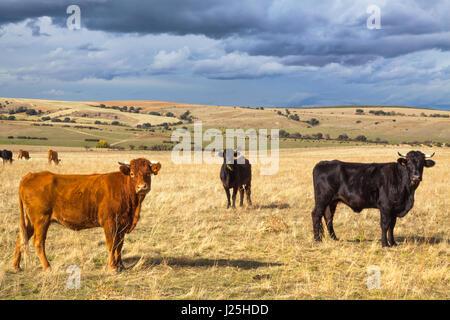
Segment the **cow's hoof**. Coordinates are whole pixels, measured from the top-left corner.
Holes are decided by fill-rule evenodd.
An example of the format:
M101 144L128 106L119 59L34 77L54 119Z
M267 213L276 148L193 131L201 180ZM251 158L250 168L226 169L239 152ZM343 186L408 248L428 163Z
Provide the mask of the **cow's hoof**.
M391 243L391 245L392 247L397 246L399 245L395 242Z

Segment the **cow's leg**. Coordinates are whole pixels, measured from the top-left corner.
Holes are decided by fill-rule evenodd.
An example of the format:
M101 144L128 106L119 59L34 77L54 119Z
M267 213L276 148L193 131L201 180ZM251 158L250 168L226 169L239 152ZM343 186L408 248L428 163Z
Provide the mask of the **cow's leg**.
M380 210L381 212L380 225L382 233L381 234L382 247L388 247L390 246L387 240L387 234L389 227L391 223L390 212L387 210Z
M244 196L244 187L242 184L239 188L240 198L240 204L239 204L241 208L243 206Z
M115 252L117 247L117 240L116 242L117 234L117 229L115 223L112 221L107 221L103 226L107 248L108 250L108 265L109 269L113 271L117 271L117 264Z
M247 204L250 206L252 206L251 195L251 185L249 184L247 185L246 185L245 189L247 201Z
M312 212L312 217L313 227L314 237L315 241L321 241L322 239L323 234L322 217L324 214L324 208L325 207L316 205L313 211Z
M20 262L23 248L24 249L26 249L22 247L22 238L19 230L19 233L17 239L15 250L13 262L14 270L16 271L20 271ZM26 227L27 237L27 242L33 236L34 230L30 222ZM26 243L23 244L26 245Z
M121 253L124 241L125 232L120 232L116 238L115 245L114 257L116 262L117 267L120 269L124 269L124 266L121 257Z
M312 217L313 227L314 237L315 241L319 241L319 243L322 239L323 233L322 218L324 215L325 210L328 205L317 204L317 202L314 209L312 212Z
M239 188L235 187L233 188L232 199L232 208L236 208L235 205L236 197L238 189Z
M229 208L231 204L230 199L230 192L229 188L225 187L224 188L226 193L227 199L227 209Z
M394 228L396 223L397 217L395 216L391 216L390 222L388 230L388 239L391 246L395 246L398 244L395 242L394 235Z
M39 220L34 223L34 243L36 251L42 265L44 271L51 269L50 265L47 259L45 252L45 242L47 234L48 229L50 224L50 219L48 215L43 215Z
M337 204L336 202L332 202L326 207L324 216L325 218L326 225L330 236L333 240L338 240L338 239L335 234L333 226L333 220Z

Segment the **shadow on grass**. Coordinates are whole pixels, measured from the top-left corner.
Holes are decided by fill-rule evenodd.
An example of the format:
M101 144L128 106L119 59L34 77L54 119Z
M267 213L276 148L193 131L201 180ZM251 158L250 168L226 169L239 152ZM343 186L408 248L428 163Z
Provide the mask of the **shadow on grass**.
M395 237L395 241L399 244L406 242L413 242L421 244L434 244L445 243L449 244L450 240L439 237L429 237L417 236L411 235L413 236L409 236L403 237L401 236ZM347 242L360 243L370 242L377 241L381 243L381 240L377 239L362 239L364 240L357 239L354 239L350 240L346 240Z
M280 263L263 262L250 260L230 259L208 259L202 258L196 259L181 257L148 257L143 259L142 267L149 267L161 264L166 264L170 266L189 267L212 267L216 266L221 267L234 267L246 270L255 269L262 267L279 266L283 265ZM125 269L132 269L142 259L139 257L131 257L127 258L123 258L123 262L129 266Z
M414 242L422 244L434 244L445 243L449 244L450 240L439 237L429 237L417 236L411 235L413 236L400 237L396 237L396 241L399 242Z
M269 203L271 204L255 205L254 204L254 208L257 209L286 209L290 208L290 205L287 203Z

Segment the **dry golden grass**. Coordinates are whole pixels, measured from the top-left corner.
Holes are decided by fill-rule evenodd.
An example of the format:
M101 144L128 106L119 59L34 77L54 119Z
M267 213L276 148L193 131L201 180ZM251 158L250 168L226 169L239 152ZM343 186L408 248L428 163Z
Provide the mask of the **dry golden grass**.
M163 162L160 174L152 179L152 190L145 200L140 221L134 231L126 237L123 254L124 262L129 269L117 274L104 271L107 258L104 236L101 228L74 232L55 225L50 226L46 251L54 271L44 274L30 242L29 260L24 272L12 273L12 259L18 228L17 188L21 177L30 171L48 170L44 153L35 153L30 161L15 161L0 170L0 298L5 299L336 299L449 299L449 201L450 149L436 149L436 167L425 169L424 180L417 191L415 206L407 216L398 220L395 231L399 247L382 249L380 242L379 214L377 210L365 210L358 215L343 205L337 207L335 229L340 241L336 242L325 236L324 243L315 243L312 236L311 213L313 206L312 168L319 160L336 158L347 161L382 162L396 161L396 149L388 147L362 148L335 148L280 150L280 170L276 176L260 176L259 165L253 165L252 208L226 209L226 199L219 177L219 165L174 165L170 160L170 153L126 153L60 152L61 166L49 170L61 173L87 173L117 171L117 160L128 160L142 156ZM67 268L70 264L81 267L81 290L66 289ZM367 290L367 267L375 265L381 269L381 289Z

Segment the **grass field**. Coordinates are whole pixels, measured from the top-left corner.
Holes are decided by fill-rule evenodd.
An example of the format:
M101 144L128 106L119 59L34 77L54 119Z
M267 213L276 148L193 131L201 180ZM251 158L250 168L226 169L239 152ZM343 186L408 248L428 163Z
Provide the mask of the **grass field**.
M380 241L379 211L366 209L358 215L343 205L338 206L335 219L335 229L340 241L336 242L325 236L324 243L314 243L312 233L311 213L313 206L312 168L320 160L337 158L344 161L379 162L397 161L397 151L407 152L406 147L327 147L319 148L285 149L280 151L280 171L274 176L260 176L258 163L253 165L252 208L226 209L226 198L219 177L219 165L174 165L168 152L73 152L68 149L59 150L63 165L48 168L43 150L32 153L29 162L16 160L0 170L0 299L450 299L449 257L450 195L448 180L450 173L450 150L446 148L433 149L421 148L423 152L435 151L436 167L425 169L423 181L416 192L415 205L406 217L398 220L395 230L398 247L382 249ZM139 157L161 161L162 167L159 175L152 178L152 189L144 203L140 221L134 231L125 238L123 260L128 269L118 274L105 271L107 256L103 230L95 229L73 232L55 224L50 227L46 248L53 271L44 274L30 242L30 257L24 271L17 273L12 272L12 258L18 230L18 212L17 189L21 177L31 171L49 170L61 173L81 173L118 171L117 161L125 161ZM81 267L81 290L66 289L67 269L71 264ZM381 289L367 290L367 268L374 265L381 269Z

